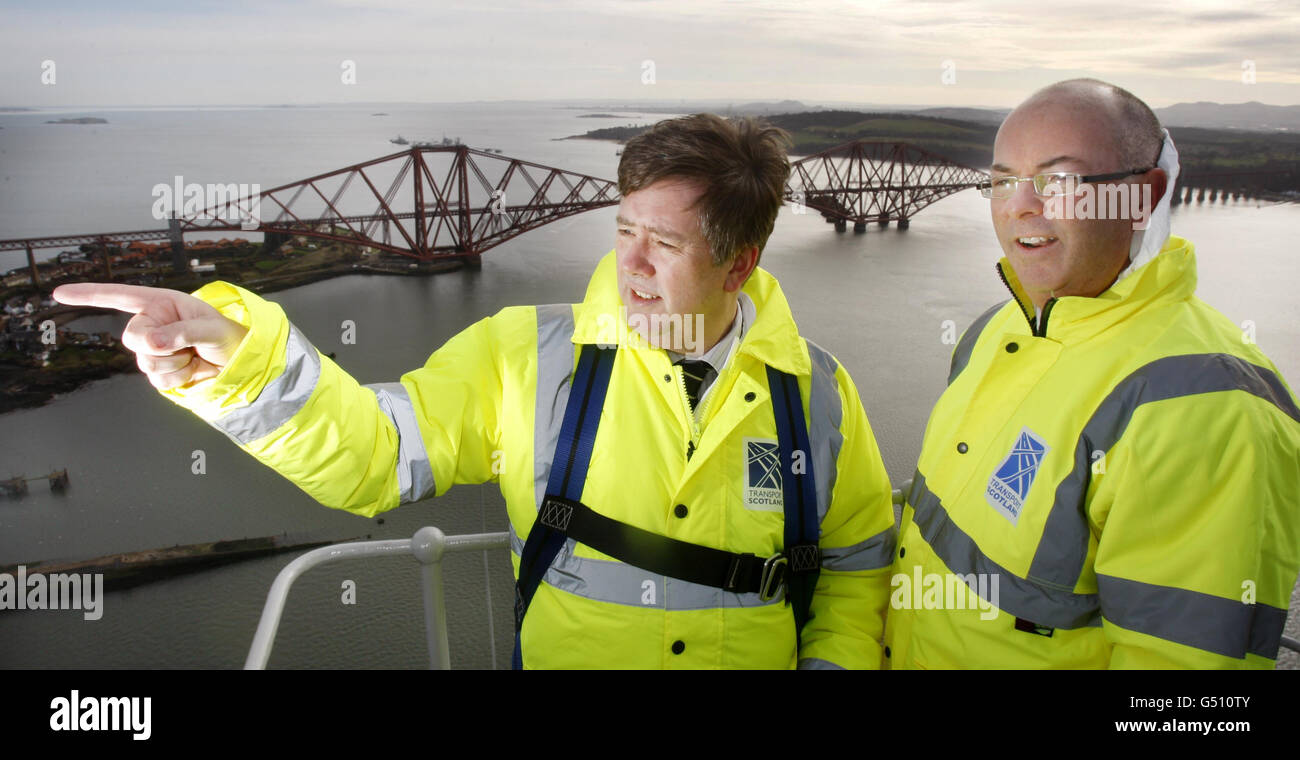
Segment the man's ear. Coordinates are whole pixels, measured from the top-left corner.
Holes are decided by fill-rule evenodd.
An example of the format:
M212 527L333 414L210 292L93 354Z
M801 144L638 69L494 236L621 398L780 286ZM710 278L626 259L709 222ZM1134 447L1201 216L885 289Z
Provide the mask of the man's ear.
M1152 202L1157 205L1168 188L1168 174L1164 169L1156 168L1150 172L1149 181L1152 187ZM1149 215L1154 213L1154 207L1145 211Z
M731 263L723 288L729 293L738 291L744 284L756 266L759 258L759 250L756 244L740 250Z

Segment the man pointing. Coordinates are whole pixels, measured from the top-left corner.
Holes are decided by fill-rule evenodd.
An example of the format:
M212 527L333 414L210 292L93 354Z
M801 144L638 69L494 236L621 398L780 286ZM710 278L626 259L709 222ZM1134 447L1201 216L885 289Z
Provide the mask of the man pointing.
M136 312L122 337L153 384L326 505L368 515L442 493L454 484L498 481L507 502L516 579L516 667L878 668L894 528L888 480L856 389L835 357L801 338L779 284L756 265L777 216L789 167L780 131L699 115L663 122L626 144L620 163L616 249L599 262L582 304L512 307L465 329L399 382L362 386L316 350L276 304L226 282L213 282L193 294L105 285L62 285L56 299Z

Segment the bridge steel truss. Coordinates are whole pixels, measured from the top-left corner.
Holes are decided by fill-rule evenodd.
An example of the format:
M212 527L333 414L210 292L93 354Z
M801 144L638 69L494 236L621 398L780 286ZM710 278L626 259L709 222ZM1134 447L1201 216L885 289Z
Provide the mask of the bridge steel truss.
M458 145L415 147L242 197L226 192L207 192L225 200L201 209L176 201L181 211L164 229L0 240L0 251L25 251L34 270L33 249L93 245L105 249L138 241L169 241L179 250L183 233L262 232L271 240L299 236L363 245L420 262L460 259L476 265L482 253L534 228L579 213L620 203L615 182ZM818 210L840 230L850 221L860 232L868 222L895 222L903 229L922 208L985 179L986 174L919 147L900 142L853 141L795 161L785 192L786 201Z
M558 219L620 202L615 183L610 181L457 145L445 147L416 147L261 192L259 209L243 206L233 215L239 218L259 217L258 231L286 235L299 235L365 245L419 261L462 258L476 260L480 254L525 232ZM240 229L240 223L209 209L196 218L182 218L182 232Z
M476 260L484 252L538 226L578 213L617 204L620 199L614 182L457 145L413 148L242 197L227 195L222 203L199 209L181 208L173 230L166 229L20 239L0 241L0 251L85 245L122 245L135 241L178 239L176 234L233 231L257 232L279 236L303 236L363 245L422 262L452 259Z
M900 142L852 141L793 162L785 196L791 203L815 209L841 229L851 221L858 232L874 221L883 226L892 221L906 229L912 216L928 205L963 189L974 187L988 176L985 172L959 164L923 148Z

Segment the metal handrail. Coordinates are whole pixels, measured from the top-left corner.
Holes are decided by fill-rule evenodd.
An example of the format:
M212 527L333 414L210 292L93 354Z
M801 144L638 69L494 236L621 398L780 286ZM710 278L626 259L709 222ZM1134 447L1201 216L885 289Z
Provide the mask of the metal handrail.
M509 539L506 532L447 536L438 527L422 527L409 539L351 542L322 547L308 552L295 559L279 572L270 589L244 668L251 670L265 670L290 588L297 578L311 568L338 560L379 556L412 555L421 563L421 570L427 642L431 669L450 669L450 664L441 568L441 560L445 554L507 547Z
M446 617L441 575L441 557L447 553L508 547L508 533L474 534L447 536L437 527L423 527L410 539L349 542L317 548L296 558L280 571L270 589L244 668L251 670L265 670L290 588L297 579L308 570L320 565L339 560L391 555L413 555L422 564L422 592L425 610L426 636L431 669L450 669L446 624ZM901 505L912 481L906 481L901 489L894 489L891 494L894 505Z
M265 670L290 587L307 570L326 563L344 559L412 554L421 564L422 591L430 669L450 669L450 663L441 568L441 561L444 554L509 547L509 538L506 532L447 536L435 526L420 528L411 539L350 542L317 548L296 558L280 571L270 589L244 668L252 670ZM892 492L893 505L902 505L912 485L910 480ZM1300 640L1282 634L1280 645L1300 653Z

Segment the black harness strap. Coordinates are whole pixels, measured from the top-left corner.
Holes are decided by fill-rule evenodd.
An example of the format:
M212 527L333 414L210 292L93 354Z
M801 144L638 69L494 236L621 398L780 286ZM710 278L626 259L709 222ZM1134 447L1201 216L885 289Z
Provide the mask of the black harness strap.
M691 543L654 533L602 515L583 504L558 497L547 496L539 513L538 523L620 561L650 573L717 588L734 593L757 593L765 601L774 597L786 580L786 558L779 554L764 558L751 554L740 554Z
M521 633L524 617L543 576L569 538L647 572L738 593L756 593L766 602L784 586L795 619L797 637L810 616L809 609L820 567L816 494L807 429L796 377L768 367L769 388L772 396L780 452L785 525L785 551L766 558L720 550L659 535L599 514L580 501L617 349L582 345L551 468L546 494L522 551L515 606L516 629L513 668L522 669Z

